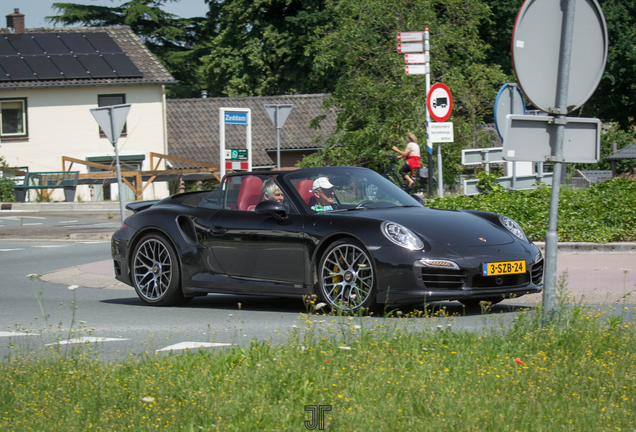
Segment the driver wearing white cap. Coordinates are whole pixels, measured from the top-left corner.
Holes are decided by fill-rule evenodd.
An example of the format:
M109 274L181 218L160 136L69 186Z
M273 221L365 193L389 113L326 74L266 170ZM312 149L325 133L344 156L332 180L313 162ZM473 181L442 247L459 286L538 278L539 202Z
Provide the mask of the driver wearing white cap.
M312 192L316 198L316 205L312 206L312 210L319 212L329 211L334 210L334 199L335 201L334 186L329 181L328 177L320 177L313 182Z

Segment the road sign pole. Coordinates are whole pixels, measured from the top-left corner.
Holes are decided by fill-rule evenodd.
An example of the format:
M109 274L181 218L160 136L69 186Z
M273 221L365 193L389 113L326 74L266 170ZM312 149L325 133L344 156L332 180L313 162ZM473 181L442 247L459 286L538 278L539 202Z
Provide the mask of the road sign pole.
M281 129L277 127L276 129L277 135L277 169L279 170L281 169L280 152L280 131Z
M555 115L555 122L557 126L556 143L553 158L555 163L552 184L548 225L548 230L545 237L546 243L546 264L545 281L543 295L543 324L551 321L556 311L557 260L558 248L558 240L557 225L559 198L562 172L565 167L563 160L563 145L565 130L567 107L567 103L574 24L575 0L568 0L565 12L565 23L562 42L562 56L559 63L557 108L550 114Z
M428 109L428 97L430 90L430 52L429 31L427 26L424 32L425 65L426 67L426 108L425 112L426 118L427 142L427 151L428 183L428 193L429 199L433 194L433 172L432 149L432 144L429 132L429 125L431 121Z
M118 182L119 198L120 214L122 225L125 218L125 213L123 197L123 184L121 174L120 164L118 150L117 145L117 141L113 144L115 151L116 166L117 182Z

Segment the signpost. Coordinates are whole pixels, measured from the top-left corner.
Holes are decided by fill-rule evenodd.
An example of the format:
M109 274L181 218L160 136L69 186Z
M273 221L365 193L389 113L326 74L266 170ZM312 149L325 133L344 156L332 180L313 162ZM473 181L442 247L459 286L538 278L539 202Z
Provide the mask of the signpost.
M219 110L219 135L220 139L219 144L220 150L219 154L220 158L226 155L225 147L226 135L226 124L241 125L246 125L246 144L247 162L238 162L237 164L220 161L220 176L222 177L226 174L226 169L230 169L234 170L241 169L251 171L252 165L252 144L251 121L251 108L221 107Z
M397 51L400 53L420 53L424 51L424 47L423 43L398 43L397 46Z
M119 201L120 207L120 218L123 225L125 214L123 199L123 184L121 176L121 171L118 152L117 143L126 121L131 105L129 104L122 104L90 109L91 113L96 120L108 139L114 147L116 163L116 172L117 176Z
M552 0L525 0L519 12L513 29L512 46L513 66L519 85L530 102L550 115L548 122L543 127L546 131L549 123L554 125L551 132L544 134L544 139L554 140L554 146L550 145L550 154L543 155L546 160L555 162L546 242L545 284L543 294L544 322L550 321L556 310L557 255L558 247L557 221L561 176L565 168L564 143L566 136L566 126L573 121L565 117L567 113L579 107L588 100L598 85L604 70L608 52L607 28L602 11L596 0L570 0L556 2ZM504 156L506 160L513 139L509 130L504 140ZM527 128L538 128L536 122Z
M266 104L264 106L277 131L277 169L280 170L281 168L280 155L280 132L293 107L293 104Z
M435 124L427 122L429 139L433 142L438 142L438 196L443 198L442 160L441 147L441 142L453 142L453 123L444 126L440 126L451 116L453 104L452 95L448 87L441 83L436 83L430 89L427 95L427 110L435 121L440 123Z

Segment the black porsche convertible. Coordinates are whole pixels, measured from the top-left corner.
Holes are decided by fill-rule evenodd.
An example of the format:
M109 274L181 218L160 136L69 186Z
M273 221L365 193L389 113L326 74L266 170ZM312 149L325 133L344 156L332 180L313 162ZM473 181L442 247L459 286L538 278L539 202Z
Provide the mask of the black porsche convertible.
M132 286L143 301L152 305L176 305L210 293L224 293L295 297L315 294L319 300L333 308L351 311L383 304L404 305L454 299L468 305L476 305L483 300L496 303L505 299L542 291L544 262L541 253L515 221L505 216L486 212L427 208L421 198L408 194L374 171L357 167L325 167L285 171L244 172L225 175L217 189L210 191L181 193L162 200L131 203L126 207L134 212L112 237L112 255L117 279Z

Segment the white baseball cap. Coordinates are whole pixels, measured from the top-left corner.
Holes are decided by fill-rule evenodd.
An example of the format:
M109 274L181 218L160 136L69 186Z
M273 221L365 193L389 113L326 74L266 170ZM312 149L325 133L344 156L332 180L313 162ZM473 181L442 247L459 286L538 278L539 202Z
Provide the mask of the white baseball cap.
M329 189L334 187L329 181L327 177L320 177L314 181L313 184L312 192L313 192L319 189Z

